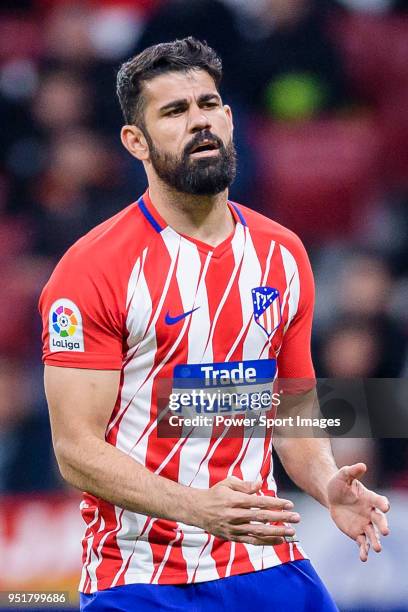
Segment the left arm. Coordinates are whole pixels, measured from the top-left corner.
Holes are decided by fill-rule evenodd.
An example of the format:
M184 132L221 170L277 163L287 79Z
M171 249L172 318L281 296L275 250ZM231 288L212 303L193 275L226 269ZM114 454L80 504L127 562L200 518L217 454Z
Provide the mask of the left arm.
M323 505L329 508L328 491L328 484L330 480L338 471L332 452L330 440L326 438L300 437L291 437L301 430L299 429L275 427L273 445L287 473L297 486L313 497ZM296 415L312 417L311 411L315 408L317 400L315 389L301 395L282 396L278 411L278 416L283 418L291 416L296 420ZM306 432L305 427L301 432Z
M367 470L363 462L338 469L332 454L330 440L323 437L315 438L312 431L303 430L295 432L291 427L289 433L275 427L274 446L286 471L296 484L328 508L331 516L338 528L357 542L360 550L360 559L366 562L370 543L376 552L380 552L379 534L388 535L387 521L383 513L388 511L389 505L387 498L367 489L359 480ZM314 300L314 286L313 275L308 257L300 240L292 236L292 242L289 246L296 262L298 277L297 285L292 278L291 295L297 295L296 311L284 335L278 358L279 382L290 391L281 396L281 403L278 410L279 417L294 416L298 415L308 417L319 416L317 397L314 387L315 375L311 357L311 335ZM297 433L299 437L292 437Z

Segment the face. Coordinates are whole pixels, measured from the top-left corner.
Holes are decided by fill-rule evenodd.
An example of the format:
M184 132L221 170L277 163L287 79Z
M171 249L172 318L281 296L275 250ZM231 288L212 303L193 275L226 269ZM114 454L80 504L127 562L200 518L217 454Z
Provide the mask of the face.
M145 83L143 91L145 99L144 126L143 133L147 144L145 161L151 165L157 175L167 184L178 191L196 195L214 195L223 191L233 182L236 170L236 156L232 138L232 123L231 112L228 106L223 105L212 78L207 72L200 70L193 70L189 72L172 72L161 75Z

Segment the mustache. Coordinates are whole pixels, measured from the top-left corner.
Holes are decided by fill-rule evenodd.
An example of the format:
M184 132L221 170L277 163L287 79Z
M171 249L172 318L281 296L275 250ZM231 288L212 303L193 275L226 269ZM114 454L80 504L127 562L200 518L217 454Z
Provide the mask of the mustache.
M196 135L185 147L184 151L184 155L188 155L194 148L200 145L206 141L218 146L220 149L224 148L224 144L220 138L214 134L207 130L196 134Z

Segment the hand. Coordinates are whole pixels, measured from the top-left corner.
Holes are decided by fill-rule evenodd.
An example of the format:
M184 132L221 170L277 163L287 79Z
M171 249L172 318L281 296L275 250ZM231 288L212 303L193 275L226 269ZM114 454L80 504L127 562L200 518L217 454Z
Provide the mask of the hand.
M390 505L387 498L367 489L358 479L363 476L367 469L365 463L358 463L351 466L344 466L332 477L328 484L328 505L331 516L338 528L351 538L355 540L359 546L360 558L363 562L367 561L370 544L375 552L381 552L380 534L385 536L389 534L387 519L383 513L388 512Z
M292 536L296 532L292 527L283 525L269 525L270 522L280 522L297 523L301 519L298 514L290 511L293 507L293 503L288 500L266 495L257 495L262 483L254 483L243 481L235 477L229 477L207 490L200 491L199 510L198 519L193 523L217 537L232 541L257 545L277 545L283 542L283 536Z

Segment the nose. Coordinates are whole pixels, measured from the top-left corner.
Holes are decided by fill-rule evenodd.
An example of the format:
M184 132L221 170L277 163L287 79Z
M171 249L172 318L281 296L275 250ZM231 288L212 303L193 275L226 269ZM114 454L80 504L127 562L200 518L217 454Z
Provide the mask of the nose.
M205 111L196 104L192 104L190 108L189 127L190 132L195 133L207 129L211 129L211 123Z

